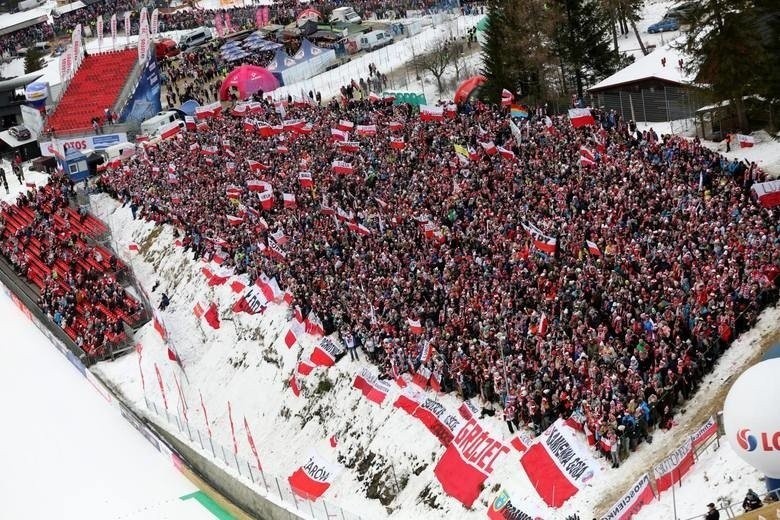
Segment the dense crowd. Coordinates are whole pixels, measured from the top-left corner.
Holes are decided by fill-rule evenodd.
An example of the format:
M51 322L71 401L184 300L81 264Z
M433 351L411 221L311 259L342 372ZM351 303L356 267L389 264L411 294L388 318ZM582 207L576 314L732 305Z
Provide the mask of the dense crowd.
M542 109L521 129L522 140L512 136L505 112L479 104L465 105L453 119L425 123L410 106L362 101L332 102L326 107L286 106L286 118L310 122L312 133L291 131L265 138L248 131L244 120L228 116L208 120L208 127L150 147L122 168L102 175L102 188L130 204L136 217L172 224L183 231L186 247L200 257L227 256L226 264L255 278L262 272L278 278L305 313L314 308L328 330L351 336L386 375L421 372L424 363L443 390L501 405L510 430L521 422L539 432L559 416L581 416L606 451L617 443L625 452L646 437L654 426L671 427L674 406L689 395L734 337L755 323L760 310L778 297L772 280L780 258L778 215L751 202L747 188L763 174L752 164L730 162L695 141L636 130L613 113L600 115L601 128L573 129L566 118L555 118L551 127L545 126ZM331 129L346 119L358 125L377 124L377 136L355 136L357 152L331 142ZM256 193L245 189L249 178L270 181L277 205L263 211ZM557 239L555 253L540 251L524 224ZM269 254L270 233L287 236L286 258ZM282 125L279 108L268 105L260 117L270 125ZM581 166L580 146L595 150L596 167ZM487 153L489 140L513 152L516 158ZM332 161L351 163L354 174L333 173ZM298 172L311 171L314 188L302 188ZM283 207L281 193L294 194L296 208ZM473 151L469 160L455 153L453 142ZM413 334L407 320L421 320L422 334ZM242 192L238 199L225 196L231 186ZM250 172L249 160L268 168ZM201 152L216 143L215 155Z
M27 277L31 265L32 245L39 253L40 259L50 272L45 278L38 303L43 312L56 324L70 334L77 345L85 352L97 358L103 357L126 338L122 321L131 322L137 319L140 308L137 302L127 295L114 276L119 266L115 256L105 258L99 249L93 248L84 233L74 230L65 211L72 188L71 184L62 174L51 175L48 187L21 194L16 201L16 207L33 209L34 219L0 243L0 252L8 259L22 277ZM6 227L0 215L0 230Z

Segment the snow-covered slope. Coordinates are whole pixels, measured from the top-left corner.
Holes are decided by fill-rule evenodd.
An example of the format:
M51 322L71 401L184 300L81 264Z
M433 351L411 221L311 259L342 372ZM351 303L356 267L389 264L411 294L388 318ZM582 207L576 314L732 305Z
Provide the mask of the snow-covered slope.
M698 427L703 413L710 413L712 399L755 354L755 346L777 327L780 309L767 310L756 328L744 336L725 354L714 373L708 376L672 431L656 431L654 444L641 446L618 470L609 470L601 458L602 474L557 512L543 505L520 466L515 452L508 455L487 480L483 491L471 510L444 494L432 471L445 448L418 422L391 406L396 394L390 395L381 408L365 399L350 384L363 364L343 359L333 368L318 368L303 381L304 392L297 398L287 386L299 356L308 357L314 340L304 338L302 346L286 347L283 338L287 330L288 308L271 305L263 315L234 314L230 308L239 296L231 291L230 284L208 288L198 264L174 244L173 229L133 220L128 209L103 195L93 197L93 210L109 224L117 241L116 247L127 259L147 292L159 281L160 285L151 296L156 305L162 292L169 294L172 304L162 315L187 373L167 359L165 345L149 323L135 338L144 346L140 362L136 352L95 368L141 409L145 398L162 410L162 397L155 381L155 365L159 366L171 414L182 415L176 385L181 383L191 426L204 432L207 426L199 402L202 394L214 440L225 447L233 445L228 415L228 400L231 404L240 457L253 460L242 426L246 416L266 475L278 475L281 483L303 462L313 447L324 457L345 467L323 498L365 518L484 518L488 502L502 484L514 499L542 512L543 518L560 518L576 511L584 518L604 511L604 497L615 496ZM758 474L740 462L725 443L715 455L706 455L677 494L678 506L689 508L695 515L705 494L708 502L718 497L703 491L719 485L718 493L738 494L745 485L759 487ZM222 327L215 331L191 312L196 301L218 302ZM671 500L665 495L640 518L665 518ZM483 420L500 438L509 439L509 431L496 417ZM453 396L442 396L439 401L453 410L460 405ZM130 242L139 244L139 253L127 251ZM339 440L335 449L328 441L335 434ZM145 397L140 378L142 370L146 383Z

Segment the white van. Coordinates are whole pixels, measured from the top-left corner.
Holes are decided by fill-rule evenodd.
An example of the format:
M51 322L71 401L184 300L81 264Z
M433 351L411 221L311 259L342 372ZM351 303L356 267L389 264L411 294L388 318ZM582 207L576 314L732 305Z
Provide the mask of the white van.
M356 24L361 24L362 20L352 7L348 6L346 7L339 7L333 10L330 16L330 22L344 22Z
M141 123L141 134L149 136L155 135L160 129L171 123L178 120L181 124L181 127L185 125L184 121L180 120L177 111L163 111Z
M393 37L389 32L380 30L375 30L359 36L359 45L361 49L371 51L393 43Z
M182 37L178 44L179 48L183 50L199 46L211 40L212 38L212 34L210 29L206 27L201 27L183 36Z
M127 158L131 156L135 153L136 149L136 144L128 142L123 142L107 147L103 151L108 161L110 161L116 158L123 159Z

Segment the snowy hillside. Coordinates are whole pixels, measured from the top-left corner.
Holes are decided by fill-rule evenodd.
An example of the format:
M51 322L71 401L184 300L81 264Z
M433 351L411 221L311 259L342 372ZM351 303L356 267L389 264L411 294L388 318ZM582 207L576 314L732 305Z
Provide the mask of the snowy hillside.
M365 518L484 518L486 507L501 484L513 499L539 511L542 518L557 518L576 511L585 517L605 511L604 497L616 497L656 461L665 456L702 422L703 413L709 414L713 398L754 355L754 348L777 324L780 312L776 307L765 312L758 326L739 340L723 357L716 371L705 379L700 391L677 420L679 425L667 432L656 431L654 444L641 446L619 470L610 470L601 458L602 474L558 511L546 508L521 468L516 451L501 459L471 511L444 493L432 470L445 449L421 424L391 405L400 391L394 386L381 408L350 386L355 375L366 364L349 361L348 355L332 368L317 368L302 380L303 393L297 398L287 384L299 358L307 359L315 341L308 336L289 350L284 341L289 319L287 305L270 305L263 315L236 314L230 309L239 297L230 287L233 278L223 285L209 287L200 269L205 264L193 261L174 244L173 229L133 220L129 208L120 208L116 202L102 195L93 198L93 210L111 226L119 250L127 259L156 306L163 291L169 295L172 303L162 316L183 364L186 375L167 356L165 346L150 323L135 337L143 346L141 360L135 352L115 362L105 362L95 368L140 408L145 408L139 366L146 381L146 398L162 411L163 399L155 380L155 364L159 367L172 417L176 413L184 420L176 384L181 385L191 427L204 431L208 430L199 400L202 394L214 440L225 447L233 445L227 409L230 401L240 457L253 460L242 425L246 416L264 471L285 483L287 477L304 462L312 447L325 459L341 465L343 469L323 498ZM723 495L736 499L747 487L761 488L756 472L745 466L724 442L716 454L706 454L677 492L678 512L698 513L704 495L707 502ZM192 308L199 301L219 304L221 327L217 331L194 316ZM665 518L671 506L668 492L644 511L639 518ZM494 417L483 421L499 439L510 440L506 426ZM448 394L437 399L451 411L461 404ZM138 244L139 252L128 251L129 243ZM331 447L330 438L336 435L338 445ZM151 289L159 280L160 285L153 294Z

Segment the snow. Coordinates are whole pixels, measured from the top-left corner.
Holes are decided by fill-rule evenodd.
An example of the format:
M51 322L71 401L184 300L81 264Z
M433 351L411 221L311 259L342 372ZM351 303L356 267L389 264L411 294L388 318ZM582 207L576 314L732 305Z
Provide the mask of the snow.
M152 447L74 368L14 305L4 292L0 292L0 314L4 338L0 345L0 394L4 395L3 408L6 425L0 431L0 444L4 447L3 470L0 474L0 494L3 498L3 518L49 518L82 520L115 518L132 519L208 519L214 517L193 500L181 501L179 497L198 490Z
M162 396L154 383L154 364L160 367L172 416L183 420L174 378L175 373L183 386L190 428L206 432L206 422L198 404L202 393L215 443L232 448L226 402L232 404L240 460L253 461L241 424L246 415L268 480L278 477L281 487L313 447L330 461L339 461L346 466L323 498L365 518L433 519L438 518L482 519L495 485L504 485L514 500L535 507L547 518L559 518L577 511L584 519L601 512L603 496L622 490L678 445L700 425L700 417L712 412L712 399L754 355L756 345L780 324L780 307L766 310L755 328L741 337L722 357L714 372L705 378L698 393L686 405L671 431L655 431L652 445L643 444L616 470L607 469L606 459L598 459L603 474L556 512L546 507L536 494L514 455L507 456L485 483L485 489L471 511L463 508L456 500L444 495L432 472L444 448L417 422L391 406L397 395L395 387L381 408L365 400L350 386L355 373L366 364L343 359L329 370L319 368L302 381L303 395L297 399L286 385L299 357L307 358L314 341L307 337L301 345L288 350L283 340L288 318L286 307L271 305L263 315L233 314L229 307L238 299L228 286L207 287L198 263L173 245L173 229L167 226L152 233L153 224L131 219L130 211L104 195L92 197L93 210L106 221L114 233L116 250L126 258L147 293L158 280L160 285L151 298L155 305L164 291L173 302L162 315L187 373L185 378L176 364L167 359L165 345L149 324L135 336L144 345L141 367L147 383L145 395L140 384L138 357L134 352L116 361L100 363L95 369L142 411L147 400L163 411ZM741 462L724 440L719 450L709 450L676 492L679 517L700 512L701 505L724 495L738 502L747 487L761 488L758 473ZM393 472L399 481L409 481L388 509L366 497L366 484L377 474L381 485L393 489ZM194 317L191 306L198 300L218 302L223 326L215 331ZM641 518L666 518L671 504L670 493L665 493ZM507 442L510 434L499 418L486 418L483 422ZM419 496L428 487L438 506L432 510ZM456 409L459 403L452 394L438 397L445 406ZM357 469L368 454L376 454L367 472ZM328 392L316 392L316 388L325 378L334 384ZM139 243L145 252L141 255L127 250L129 242ZM333 433L341 440L334 450L327 442ZM165 424L152 412L149 419Z
M679 43L675 41L658 48L649 54L638 59L633 63L591 87L592 90L600 90L641 80L653 78L679 84L689 83L694 78L683 69L678 66L678 60L688 61L686 55L674 47ZM666 59L666 66L662 64L662 59Z
M9 192L7 195L0 184L0 201L6 202L12 204L20 193L28 191L31 189L24 184L28 182L34 183L39 187L48 183L48 175L44 173L31 171L27 165L24 166L25 177L21 184L12 171L11 164L8 160L2 159L0 165L6 173L6 178L9 188Z
M730 152L726 152L726 146L725 141L717 143L709 142L704 143L709 147L718 151L730 159L744 160L755 163L761 168L772 178L777 178L780 174L780 141L774 139L766 132L762 130L751 133L757 143L753 147L740 148L738 143L732 142Z

